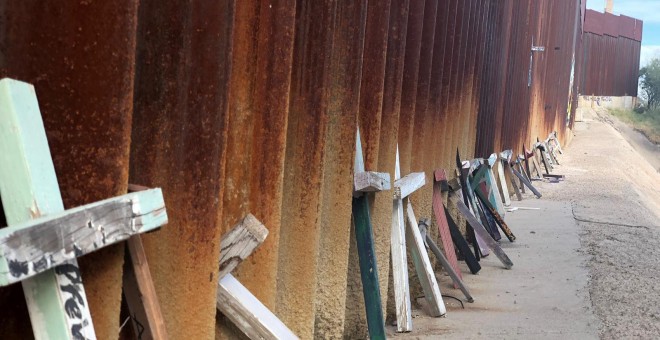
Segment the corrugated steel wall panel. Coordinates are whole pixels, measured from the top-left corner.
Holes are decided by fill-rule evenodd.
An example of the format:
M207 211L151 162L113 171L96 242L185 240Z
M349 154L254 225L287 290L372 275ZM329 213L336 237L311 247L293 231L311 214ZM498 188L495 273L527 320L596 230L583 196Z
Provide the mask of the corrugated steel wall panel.
M583 50L578 61L582 72L580 79L583 85L580 90L580 94L585 95L610 96L637 96L639 69L639 52L641 48L642 21L622 15L618 16L607 13L602 13L588 9L585 17L584 32L584 41Z

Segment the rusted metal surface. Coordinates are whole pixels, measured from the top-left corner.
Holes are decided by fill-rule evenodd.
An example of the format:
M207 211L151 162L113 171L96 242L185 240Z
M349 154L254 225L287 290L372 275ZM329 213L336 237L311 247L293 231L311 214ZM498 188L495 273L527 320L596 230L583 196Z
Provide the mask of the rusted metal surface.
M65 208L69 208L125 193L128 182L128 162L132 108L135 37L137 21L137 0L124 0L110 3L92 2L73 2L3 1L1 5L0 34L0 75L32 83L36 90ZM79 262L97 336L101 338L114 338L118 332L121 295L121 280L124 252L123 245L117 245L82 258ZM0 338L32 338L32 333L20 284L0 290L0 305L5 306L0 314Z
M481 157L507 149L517 150L554 130L564 139L572 123L576 93L603 92L635 94L642 21L623 16L589 14L580 0L395 0L370 2L287 0L279 1L163 4L152 0L124 2L63 5L7 2L2 9L0 69L5 73L36 84L67 205L73 205L123 192L128 181L163 188L171 224L144 239L168 331L173 338L212 338L216 332L215 305L216 276L220 234L247 212L255 214L271 230L266 244L239 268L236 277L302 338L366 337L361 288L354 261L350 220L355 127L361 126L367 169L392 173L397 143L401 153L401 173L449 168L457 147L464 158ZM98 334L110 334L118 328L120 258L104 255L99 271L115 270L116 284L103 275L89 272L92 294L115 297L90 300L102 304L100 324L95 316ZM391 196L381 192L371 201L375 243L383 298L388 301ZM22 299L6 300L7 292L20 297L15 287L0 291L2 302L17 304L18 316L1 319L0 328L15 332L29 328ZM420 215L431 216L431 187L411 196ZM218 327L217 337L233 336L227 328ZM531 45L544 46L545 52L534 52L530 64Z
M392 124L382 121L382 114L388 39L390 28L390 0L368 2L361 83L360 87L358 124L362 141L366 170L378 170L381 133L381 124ZM364 301L364 297L355 238L355 229L351 227L350 237L349 266L347 278L344 322L343 333L344 338L368 338ZM387 300L387 280L388 268L384 268L383 263L389 262L389 252L384 250L389 249L389 233L387 214L380 213L381 207L376 207L374 194L370 203L374 243L375 244L381 299ZM325 323L324 327L334 326L337 330L341 330L336 323L332 323L317 317L316 326L316 332L318 337L321 322ZM325 307L320 304L316 314L322 314ZM386 205L391 209L391 201ZM331 335L325 332L326 337Z
M639 68L639 62L643 24L641 20L628 17L623 15L619 16L587 9L585 16L584 25L583 43L579 60L581 73L579 74L580 94L585 95L608 96L637 96Z
M362 56L364 52L365 30L367 14L367 5L363 2L346 1L337 3L337 13L333 35L333 48L330 61L329 77L326 85L328 100L327 114L329 121L325 139L323 179L320 219L320 246L318 253L316 311L313 338L340 338L343 332L346 303L353 303L346 299L346 292L351 222L352 201L353 181L353 172L355 149L355 137L358 119L363 59L355 56ZM307 338L303 332L302 337Z
M249 213L254 214L269 229L269 236L256 252L238 268L235 275L256 297L270 309L274 311L277 292L277 270L282 201L282 186L289 100L290 79L293 48L296 4L294 0L285 1L237 2L234 18L234 34L228 108L227 151L224 180L227 184L224 189L221 227L223 231ZM227 329L216 329L217 335L229 333Z
M316 302L327 308L318 316L324 320L317 323L319 334L343 331L334 327L328 328L323 322L338 322L341 328L345 311L345 299L351 204L353 156L361 71L361 56L363 51L366 8L363 3L305 2L299 1L298 6L290 101L289 124L287 135L282 216L278 277L278 284L287 289L278 289L278 312L283 321L302 338L310 338L315 334Z
M130 171L131 182L153 187L162 186L170 223L160 231L144 238L145 247L168 333L171 338L213 338L215 333L215 306L220 236L225 227L219 222L226 183L222 180L226 150L227 104L232 46L233 2L162 3L158 1L142 1L139 10L138 40Z

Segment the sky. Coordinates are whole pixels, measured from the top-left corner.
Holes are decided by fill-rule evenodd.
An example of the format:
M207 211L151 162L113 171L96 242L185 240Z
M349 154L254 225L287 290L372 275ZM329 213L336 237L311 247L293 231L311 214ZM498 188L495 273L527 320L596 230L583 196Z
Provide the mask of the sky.
M614 0L613 14L621 14L643 20L643 30L640 63L640 67L645 66L648 61L653 57L660 57L660 0ZM604 12L605 0L587 0L587 8Z

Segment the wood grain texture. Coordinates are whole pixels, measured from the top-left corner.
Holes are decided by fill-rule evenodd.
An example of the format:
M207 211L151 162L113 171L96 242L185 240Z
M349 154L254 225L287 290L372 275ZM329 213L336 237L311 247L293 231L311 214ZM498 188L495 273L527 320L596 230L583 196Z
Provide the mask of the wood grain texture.
M464 216L468 221L475 231L475 233L479 234L489 247L495 254L502 263L506 269L510 269L513 265L512 261L508 257L506 254L492 237L488 233L484 227L470 212L467 206L461 201L455 198L453 198L454 203L456 204L458 209Z
M365 195L353 198L352 207L352 215L355 232L356 241L365 309L368 332L371 339L386 339L382 300L380 293L380 286L374 241L373 230L371 221L368 197ZM354 166L355 176L364 172L365 168L362 145L359 127L356 133L356 147L354 161ZM387 174L388 185L389 183L389 174Z
M140 235L135 235L128 239L126 249L127 255L123 279L123 290L130 313L134 334L137 334L138 339L150 340L151 339L160 339L167 340L168 336L157 295L155 289L149 268L148 263Z
M269 340L282 339L298 339L298 337L236 279L231 274L227 274L218 281L217 303L216 303L217 309L230 319L233 323L251 339L265 339Z
M363 195L362 197L354 198L352 206L357 248L359 260L360 270L369 335L371 339L386 339L382 309L382 303L378 275L378 269L375 251L371 221L369 211L368 198Z
M497 210L500 214L500 215L504 216L505 212L502 197L498 188L494 173L493 168L497 163L497 156L494 152L486 161L488 167L487 180L489 187L489 199L492 200L495 205Z
M458 288L462 291L468 302L475 302L468 288L465 284L460 276L460 272L455 271L455 270L429 235L426 235L426 242L431 250L452 279ZM420 224L420 230L422 227Z
M433 199L433 210L441 241L446 254L446 257L454 271L459 279L462 279L462 277L456 256L454 246L446 217L444 211L445 206L443 202L441 186L441 182L446 181L446 175L444 169L439 169L434 172L435 181L434 182L432 201ZM459 284L454 280L455 287Z
M480 186L476 190L477 195L486 209L488 213L490 213L493 218L500 227L504 233L511 242L515 241L516 238L504 220L494 208L492 204L489 201L485 200L485 195Z
M529 188L534 194L537 198L541 198L542 194L533 186L527 178L525 178L523 174L512 168L511 170L516 177L518 177L522 184L523 184Z
M411 194L425 185L426 181L424 172L415 172L407 175L402 178L395 180L394 185L395 191L394 195L399 198L403 199L407 197Z
M511 203L509 191L505 175L503 167L504 167L503 163L501 162L497 162L497 170L498 178L497 178L499 185L500 191L501 189L502 200L505 206L510 206Z
M391 241L392 265L392 272L397 321L397 332L410 332L412 329L412 316L408 272L408 265L406 249L405 224L404 220L403 203L402 198L394 197L393 202L392 218ZM395 167L395 183L400 177L400 172L399 153L397 148Z
M222 237L218 277L219 277L217 295L216 308L227 317L243 332L252 339L297 339L296 335L236 279L230 274L238 265L255 251L264 241L268 234L268 229L252 215L248 214L227 233Z
M126 240L134 235L153 230L167 223L167 218L161 189L151 189L151 190L128 194L42 217L5 228L0 230L0 286L24 280L71 260L116 243Z
M370 171L361 172L355 173L354 178L354 192L376 192L383 191L391 189L390 174L386 173Z
M0 81L0 189L5 217L9 226L17 224L50 214L62 212L64 208L34 88L29 84L6 78ZM77 337L96 338L90 312L77 261L73 259L53 270L49 270L37 277L21 281L26 300L35 339L67 339ZM21 271L25 272L27 268L22 267Z
M232 271L244 260L253 253L256 248L262 244L268 235L268 229L251 214L249 214L240 221L227 233L222 237L220 255L218 277L222 278L224 275L228 274Z
M438 317L446 314L446 310L432 265L431 265L424 241L421 235L417 221L411 202L408 201L406 210L409 228L407 228L407 239L413 261L416 271L424 292L424 296L428 304L430 311L430 315L434 317Z

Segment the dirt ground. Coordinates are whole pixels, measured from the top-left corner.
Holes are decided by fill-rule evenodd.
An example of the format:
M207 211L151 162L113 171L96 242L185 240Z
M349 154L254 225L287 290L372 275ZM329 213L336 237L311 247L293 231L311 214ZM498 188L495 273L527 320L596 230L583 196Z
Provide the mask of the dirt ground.
M424 298L418 298L413 321L414 331L406 334L396 334L390 326L388 336L395 338L433 339L438 338L461 339L585 339L660 338L660 214L660 175L659 171L660 153L637 143L634 131L621 133L624 129L604 113L590 110L584 114L584 121L576 123L573 140L560 157L561 165L556 167L554 173L566 175L566 179L560 183L533 182L544 196L537 200L528 193L522 201L513 200L512 206L534 207L540 210L518 210L507 214L505 219L518 238L514 244L502 239L501 245L515 264L511 270L505 270L493 255L482 260L482 272L472 276L462 262L463 276L475 299L474 303L464 303L465 310L453 298L445 298L448 312L445 318L430 318L424 310ZM460 291L452 288L450 278L442 273L438 275L443 294L464 299Z

